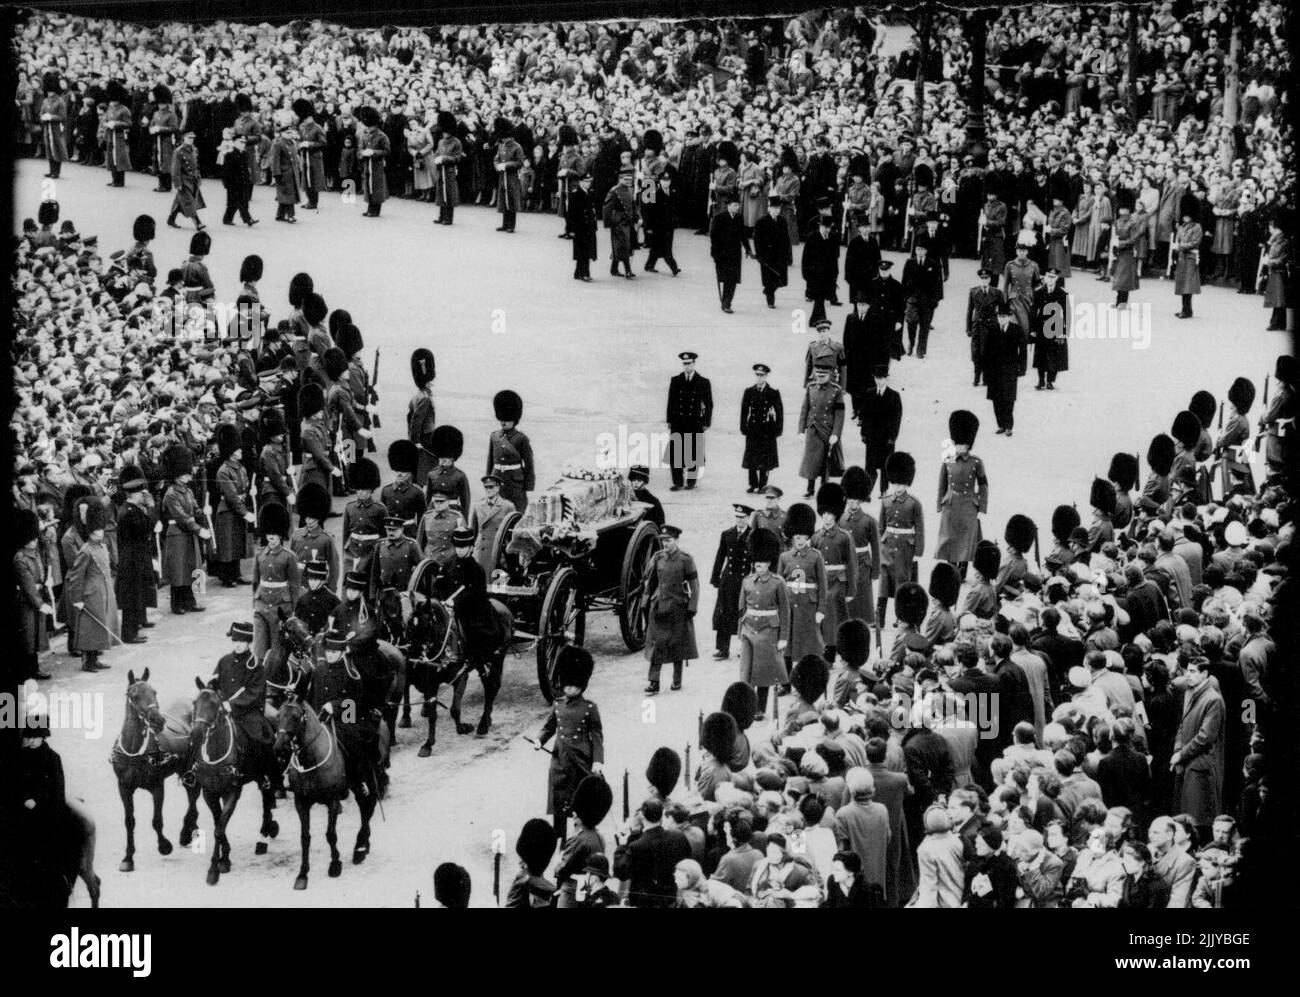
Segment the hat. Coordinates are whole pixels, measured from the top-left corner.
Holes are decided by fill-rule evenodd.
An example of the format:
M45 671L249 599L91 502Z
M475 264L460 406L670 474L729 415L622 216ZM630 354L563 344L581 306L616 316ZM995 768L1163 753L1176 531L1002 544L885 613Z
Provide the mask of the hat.
M135 220L133 224L133 238L138 242L150 241L156 237L156 221L149 215L140 215Z
M431 435L429 449L435 457L456 460L463 455L464 440L463 433L457 428L448 424L444 424L435 428Z
M679 360L684 363L692 362L698 359L698 354L690 351L683 351L678 354Z
M434 380L436 368L434 354L426 348L420 348L413 351L411 358L411 366L412 376L417 388L424 388Z
M781 553L781 545L780 538L771 530L764 528L760 528L751 532L748 541L748 551L752 563L765 562L775 570Z
M647 781L665 798L669 796L681 775L683 761L676 751L668 747L659 747L652 754L645 773Z
M1194 219L1200 216L1200 201L1195 195L1188 192L1183 195L1180 201L1179 216L1189 216Z
M438 130L445 134L454 132L457 124L455 116L451 112L443 110L438 112L436 119ZM564 128L569 128L569 134L572 134L573 140L567 144L576 144L577 139L575 134L570 126L561 126L561 134L560 136L562 144L566 135Z
M865 471L862 467L856 465L848 467L845 471L840 484L844 498L862 501L867 501L870 497L870 481Z
M1198 418L1202 426L1207 429L1213 424L1217 406L1216 399L1210 392L1202 390L1196 392L1189 403L1188 410L1194 413Z
M40 537L40 521L37 513L29 509L19 509L16 513L16 546L20 548Z
M246 93L237 93L234 99L237 112L246 113L253 111L253 106L251 98Z
M344 577L344 589L351 589L364 592L368 587L369 580L365 574L356 570L351 570L346 573Z
M710 753L715 759L724 762L731 757L740 731L733 717L726 712L715 712L708 715L705 719L700 732L700 747Z
M211 236L205 231L199 231L194 234L191 239L189 250L190 255L197 256L205 256L209 254L211 250Z
M331 496L324 486L310 481L298 490L294 504L299 516L322 521L329 517L331 510Z
M130 493L146 488L148 483L145 475L139 466L132 465L126 465L119 474L119 488L124 492Z
M303 317L309 325L315 326L325 321L328 313L328 307L322 296L313 290L304 295L301 305Z
M1117 495L1114 485L1102 478L1094 478L1090 491L1089 503L1093 507L1108 515L1113 515L1117 506Z
M400 438L390 444L387 454L387 459L391 470L395 473L415 473L418 463L418 452L415 444L408 439Z
M753 365L752 369L755 373L770 374L771 369L768 365L761 363L757 363Z
M350 359L360 352L364 347L364 342L360 331L357 326L349 321L340 325L335 338L336 345L346 357Z
M41 225L46 226L55 224L59 220L60 207L59 202L55 200L43 200L38 207L38 221Z
M252 642L254 638L254 628L252 622L234 622L230 626L226 635L230 639L237 642Z
M298 403L299 415L304 419L311 418L324 410L325 400L323 389L318 383L310 382L303 386L298 395Z
M1199 417L1189 409L1181 412L1176 416L1171 429L1171 435L1187 450L1193 450L1199 440L1203 425Z
M378 465L372 460L366 457L360 457L350 469L350 481L353 488L373 490L379 488L381 484L381 477Z
M1092 681L1091 675L1087 668L1082 665L1077 665L1070 668L1067 675L1068 682L1073 687L1077 689L1086 689L1091 685Z
M811 537L816 528L816 516L811 506L801 502L793 504L787 511L784 526L784 531L787 539L791 539L797 535L803 535Z
M378 127L381 123L381 117L378 111L374 107L368 106L363 106L354 112L356 119L363 125L368 128Z
M609 859L602 853L594 853L588 857L582 871L586 874L594 875L602 879L608 879L610 875L610 868Z
M738 730L742 732L751 727L759 710L755 688L747 682L737 681L728 686L722 699L720 710L729 715L735 720Z
M1277 380L1287 384L1294 385L1300 376L1300 362L1293 356L1285 354L1279 356L1276 362L1274 375Z
M629 481L637 481L648 482L650 477L649 468L642 465L636 465L628 469L627 476Z
M1033 520L1022 514L1015 514L1008 520L1004 533L1004 540L1009 546L1022 553L1026 553L1034 543L1037 537L1037 527Z
M301 120L310 117L315 113L315 109L311 101L304 98L298 98L293 101L291 106L294 114Z
M551 823L541 818L532 818L524 824L516 844L516 852L531 875L539 876L544 872L554 853L556 845L556 833Z
M749 516L753 514L754 510L753 508L742 503L733 503L733 510L736 516Z
M613 793L605 779L597 775L587 775L577 786L570 804L572 811L587 828L594 828L605 818L613 804Z
M824 483L818 491L816 498L818 515L829 513L837 520L843 514L845 507L845 496L842 488L838 483L828 481Z
M957 410L951 413L948 423L950 437L953 443L973 446L979 427L979 418L967 410Z
M871 648L871 635L869 626L864 620L853 618L842 621L837 630L835 647L838 654L850 667L861 668L870 656Z
M269 534L279 536L282 540L288 537L290 530L290 517L286 507L278 503L267 503L262 506L258 515L258 532L264 537Z
M977 272L977 276L981 278L987 277L991 278L993 275L992 271L986 267L980 267Z
M309 560L304 567L304 574L307 579L327 579L329 574L329 566L325 561L319 560Z
M809 654L802 657L791 672L791 684L802 699L809 704L813 704L825 695L829 678L829 671L826 661L817 654Z
M555 685L561 689L568 686L575 686L583 690L587 687L594 669L594 661L591 654L582 647L571 644L565 644L560 648L557 658L555 670L556 680Z
M466 527L454 529L452 536L452 544L457 547L472 546L476 538L476 534L473 529Z
M1152 438L1147 451L1146 460L1148 465L1155 474L1162 476L1168 475L1171 471L1175 455L1175 441L1169 436L1162 433Z
M717 158L719 162L725 163L733 169L737 169L739 164L739 151L735 143L725 140L717 144Z
M1249 538L1247 529L1243 523L1237 520L1234 520L1227 523L1224 529L1223 538L1226 545L1232 547L1245 545Z
M882 259L879 264L879 270L882 272L886 272L892 268L894 264L892 260Z
M494 417L499 421L518 423L522 417L523 403L521 398L515 391L507 389L497 392L493 400Z
M1113 455L1107 475L1108 479L1116 485L1119 492L1126 493L1132 490L1137 484L1139 473L1139 463L1136 455L1123 452L1118 452Z
M494 484L498 487L503 486L503 480L497 475L493 473L489 473L482 476L480 479L481 484L485 485Z
M1239 414L1246 414L1253 405L1256 394L1256 389L1251 381L1243 377L1237 377L1230 387L1227 394L1228 399Z
M771 497L779 498L783 496L783 490L774 484L770 484L765 487L764 492L765 497L773 498Z
M900 586L895 594L895 614L899 621L907 623L914 627L919 627L923 621L928 608L928 598L925 590L916 582L907 582Z
M164 477L170 480L174 480L186 474L192 473L193 467L193 456L190 450L184 444L176 443L167 447L160 456L160 468Z
M982 540L978 543L974 553L973 562L976 571L980 573L985 579L991 582L996 578L1001 564L1001 555L997 544L990 540Z
M227 423L218 424L215 434L215 441L219 458L224 461L229 459L240 448L241 444L239 431L233 424Z
M916 468L914 459L909 453L902 451L894 451L886 460L884 469L886 478L890 483L910 486L914 480Z
M957 602L962 582L962 577L955 565L945 561L938 561L933 567L931 572L928 590L928 594L946 608L951 609Z

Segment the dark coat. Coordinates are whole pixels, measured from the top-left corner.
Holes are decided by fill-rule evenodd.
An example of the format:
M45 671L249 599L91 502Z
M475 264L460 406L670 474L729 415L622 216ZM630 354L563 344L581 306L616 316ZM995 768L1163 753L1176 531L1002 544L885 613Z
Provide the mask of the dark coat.
M858 400L862 436L866 450L864 467L870 470L879 470L894 451L902 420L902 406L900 394L892 388L886 387L883 393L875 392L874 385Z
M718 590L712 621L714 631L731 636L737 632L739 619L739 602L741 586L752 566L748 550L748 542L753 528L746 528L743 533L733 526L721 532L709 583Z
M1031 319L1034 341L1034 368L1042 372L1060 372L1068 369L1068 340L1070 311L1067 291L1058 283L1057 287L1049 292L1045 284L1035 289L1031 307Z
M598 255L598 247L597 232L598 228L596 211L590 194L577 186L569 192L566 220L573 235L573 260L596 260Z
M806 284L808 296L815 298L832 298L836 296L836 288L839 277L839 245L833 234L824 238L818 229L812 233L805 242L801 260L801 272Z
M779 466L777 439L783 434L783 406L780 392L768 385L760 390L755 384L746 389L742 396L740 419L740 432L745 438L745 447L741 467L749 469L771 470Z
M157 582L153 566L155 547L154 525L157 519L152 510L127 503L122 509L118 522L118 567L115 586L118 606L127 617L134 611L137 617L142 617L145 608L157 607Z
M65 579L64 587L71 613L76 617L75 649L82 652L110 650L119 640L118 608L113 588L107 546L88 541L81 549ZM77 603L85 604L81 610L74 608Z
M856 407L861 405L861 397L874 389L873 371L876 366L888 366L892 357L894 323L887 309L877 301L871 301L865 314L859 315L855 309L846 316L843 337L846 381L845 390L853 400Z
M844 265L844 276L849 286L850 302L866 300L870 283L878 274L882 251L874 234L866 238L855 236L851 239L845 252Z
M757 221L753 229L753 246L754 254L760 265L760 278L764 288L777 288L786 286L788 282L788 268L794 263L788 228L783 218L773 219L766 215Z
M693 857L688 839L680 831L667 831L659 827L652 827L628 844L617 848L613 865L613 875L629 883L629 905L639 907L672 907L676 894L674 871L678 861Z
M983 367L988 399L1016 399L1018 378L1025 374L1027 363L1027 339L1024 331L1013 319L1003 331L997 323L989 332L983 346Z
M21 650L24 655L33 656L49 648L48 636L41 607L50 601L49 595L44 586L46 571L39 551L24 550L15 551L13 562L18 591L17 608L17 619Z
M723 282L737 284L741 283L742 261L742 251L748 253L750 249L748 240L744 232L743 220L739 214L734 216L728 211L722 211L712 218L709 229L710 253L715 265L716 280Z
M556 699L541 732L540 743L545 744L554 736L555 744L549 768L547 814L567 814L577 785L590 773L593 764L604 762L603 727L599 711L595 703L580 695L572 701L561 695Z

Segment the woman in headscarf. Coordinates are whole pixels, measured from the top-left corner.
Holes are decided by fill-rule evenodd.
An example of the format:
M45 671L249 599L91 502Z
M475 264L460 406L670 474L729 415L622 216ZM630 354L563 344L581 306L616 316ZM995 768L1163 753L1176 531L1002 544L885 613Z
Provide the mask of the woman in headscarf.
M732 887L718 880L706 878L699 863L693 859L684 859L678 862L674 870L674 879L678 890L676 906L680 908L742 908L747 906L743 895Z

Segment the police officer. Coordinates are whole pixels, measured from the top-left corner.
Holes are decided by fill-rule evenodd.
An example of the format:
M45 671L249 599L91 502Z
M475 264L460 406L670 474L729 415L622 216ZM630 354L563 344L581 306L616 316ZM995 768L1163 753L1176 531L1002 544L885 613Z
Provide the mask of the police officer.
M391 444L388 451L388 461L396 479L381 490L380 500L390 516L396 516L402 520L404 533L414 540L418 525L427 508L427 501L423 492L412 483L418 460L418 452L415 444L405 439L398 439Z
M282 544L289 531L289 516L285 506L270 504L260 510L258 526L266 544L255 559L253 581L254 653L260 662L270 649L279 650L279 610L291 616L300 596L301 575L298 558Z
M538 751L554 736L555 740L548 775L548 814L552 815L558 839L564 840L567 818L574 793L583 777L602 772L604 760L603 726L598 706L584 695L594 667L592 656L584 648L566 644L559 652L555 672L559 691L537 740Z
M340 603L340 599L327 585L329 570L327 565L322 561L308 561L303 568L303 575L306 581L307 589L299 598L295 607L294 615L306 624L314 637L325 631L334 612Z
M443 491L432 494L432 505L421 520L417 533L416 542L423 557L432 558L442 567L446 566L454 556L452 533L466 524L460 513L450 508L450 499Z

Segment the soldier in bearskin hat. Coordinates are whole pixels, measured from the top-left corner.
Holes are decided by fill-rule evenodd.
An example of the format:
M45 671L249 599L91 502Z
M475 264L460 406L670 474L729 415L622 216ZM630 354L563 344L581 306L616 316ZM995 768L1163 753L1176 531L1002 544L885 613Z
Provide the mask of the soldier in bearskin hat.
M575 791L584 777L602 772L604 762L603 728L598 706L584 695L595 666L591 654L579 646L566 644L560 650L556 661L554 687L558 693L537 739L538 751L554 736L555 747L551 757L548 781L547 813L553 817L558 838L564 840L567 815L572 809Z
M989 540L982 540L977 544L972 561L975 569L975 578L963 601L959 615L972 614L980 619L989 620L995 616L999 607L999 599L994 587L1001 565L1001 555L996 542Z
M1170 476L1174 462L1176 447L1175 442L1169 435L1159 434L1150 441L1146 456L1146 462L1150 470L1141 494L1137 500L1136 507L1148 518L1158 515L1167 507L1171 487Z
M1176 262L1174 270L1174 293L1181 297L1181 309L1175 316L1181 319L1193 317L1192 298L1201 292L1200 266L1199 254L1204 232L1200 223L1201 207L1199 199L1189 191L1182 196L1179 208L1180 223L1173 233L1170 245L1170 254L1176 254Z
M988 497L988 483L983 461L971 452L979 427L979 418L965 409L951 413L949 420L949 433L956 452L940 466L938 504L940 516L939 538L934 557L955 564L964 578L966 564L970 561L980 537L979 515L987 511Z
M276 135L268 156L268 169L275 184L277 208L275 220L288 223L296 223L295 211L300 195L301 184L298 139L293 112L282 108L274 116Z
M519 174L526 162L525 152L516 139L510 122L505 117L497 117L494 123L493 132L495 147L493 162L496 173L497 209L502 216L502 224L495 231L510 233L515 231L517 214L523 202L523 193Z
M1108 480L1115 486L1117 502L1112 524L1116 530L1123 530L1127 528L1132 519L1133 513L1132 491L1137 485L1140 469L1137 455L1117 451L1112 457L1107 476Z
M301 570L298 558L283 545L290 532L289 513L284 506L274 503L263 506L258 514L258 529L265 546L256 554L253 577L254 653L260 662L270 648L280 649L279 628L281 611L286 616L293 614L300 597L301 583Z
M387 457L390 468L396 479L382 489L380 499L390 515L400 518L403 523L403 529L407 536L414 539L417 527L427 508L427 501L423 492L412 483L419 459L416 445L407 439L397 439L389 446Z
M390 140L381 127L381 116L374 107L366 106L356 111L356 118L363 128L357 143L357 153L361 163L361 192L367 202L367 210L363 213L363 217L379 217L382 205L388 196L386 171L386 163L391 151Z
M739 730L731 715L721 710L706 716L701 729L700 742L702 757L694 777L695 790L706 803L716 803L716 792L719 786L731 781L731 771L727 764L733 752ZM766 693L766 686L761 690Z
M956 618L953 612L959 597L962 580L955 567L945 560L933 565L927 590L930 597L929 609L922 625L922 635L936 646L951 642L957 634Z
M459 202L458 164L465 158L464 148L457 134L457 123L454 115L448 111L439 111L437 115L437 126L438 136L434 149L433 161L435 182L435 199L440 212L434 224L452 225L454 218L454 210Z
M791 618L790 636L785 655L787 666L809 654L821 655L825 647L821 627L826 614L828 579L822 554L810 544L817 525L814 509L803 503L796 503L787 510L784 531L792 546L781 554L778 565L778 573L785 582L790 594Z
M876 625L878 630L884 626L888 601L904 583L915 581L917 577L916 560L925 554L924 514L920 501L908 491L915 478L915 462L911 455L897 450L887 460L884 471L890 484L881 504L880 526L882 533L879 579L880 583L876 606Z
M1243 486L1253 495L1256 491L1252 467L1243 450L1250 437L1248 415L1255 399L1255 387L1251 381L1243 377L1237 377L1230 387L1227 396L1230 407L1230 415L1214 444L1213 453L1220 461L1224 497Z
M555 879L559 887L556 907L563 908L586 906L576 901L577 877L584 875L588 862L594 857L605 859L606 843L598 828L613 806L613 793L605 779L598 775L587 775L578 785L574 793L571 807L575 822L575 834L565 842L555 873Z
M471 491L468 477L455 463L463 455L464 441L462 431L451 425L445 424L435 429L429 442L429 447L437 463L428 473L425 486L426 504L436 492L447 496L454 510L466 518L471 514Z
M320 561L326 564L328 569L327 587L333 590L338 584L340 577L340 558L334 537L323 528L324 522L330 515L330 497L328 491L318 483L308 483L297 492L293 505L298 513L300 525L288 539L288 546L302 565L312 561Z
M67 143L68 131L68 109L63 95L63 84L57 72L47 72L43 79L44 96L39 107L39 117L41 128L43 150L49 166L46 178L56 179L60 178L61 164L68 159Z
M417 449L418 458L413 480L417 487L423 489L429 472L436 462L434 455L428 448L436 425L436 412L432 394L432 387L436 371L435 359L432 352L426 348L419 348L411 354L411 369L416 391L408 405L407 424L407 438Z
M154 572L155 526L158 520L153 507L154 503L144 472L137 465L126 465L118 475L118 488L124 499L117 522L118 560L115 581L115 592L122 615L122 640L125 645L146 642L139 630L153 626L147 620L147 609L157 607L157 579Z
M207 518L191 488L193 472L193 455L185 445L177 443L164 450L161 459L162 475L169 483L162 501L162 519L166 526L162 547L162 574L170 589L171 611L176 614L202 611L195 601L192 585L200 560L200 550L212 537Z
M749 722L765 712L769 686L782 686L789 680L786 655L791 633L791 599L784 578L775 569L782 557L780 541L772 530L752 529L746 539L752 571L741 583L739 595L740 680L758 691ZM736 717L738 725L743 718Z
M220 464L214 477L220 498L215 510L214 531L215 535L214 572L226 588L249 583L240 576L240 563L248 551L247 527L255 525L256 519L251 507L248 477L242 459L242 448L238 430L233 424L223 423L217 427L215 438Z
M1008 520L1004 533L1004 540L1007 546L1007 556L992 581L998 597L1016 599L1021 593L1029 570L1026 558L1031 546L1037 551L1037 527L1033 520L1022 514L1015 514Z
M118 614L108 547L105 542L106 513L104 505L95 500L82 505L86 541L79 550L64 579L64 596L76 617L75 628L75 649L82 654L82 671L93 672L107 667L99 662L99 654L120 642Z
M226 636L233 642L233 650L220 658L207 687L217 692L233 723L242 733L248 755L245 762L247 772L262 774L263 789L268 788L271 775L279 770L271 749L275 731L266 715L266 675L263 659L252 652L251 647L254 637L254 625L249 622L235 622L230 625Z
M870 481L865 470L856 465L846 469L841 485L846 507L837 524L849 534L853 545L856 564L856 586L847 605L848 617L863 620L870 624L876 623L874 613L873 579L879 576L880 554L879 524L863 504L870 499Z
M1088 527L1088 552L1097 553L1103 544L1114 541L1113 515L1116 508L1116 489L1109 481L1099 478L1094 478L1090 491L1090 501L1092 520Z
M908 651L915 651L929 657L933 645L921 632L930 602L925 589L918 582L907 582L899 587L894 597L897 629L890 651L890 664L901 664Z
M129 134L132 126L131 97L121 81L113 80L107 86L108 107L99 118L99 139L105 150L105 165L111 175L110 187L124 187L125 173L132 169L129 146Z
M311 101L304 98L293 100L292 111L297 120L297 155L298 175L306 195L306 209L317 210L319 193L326 186L324 155L327 142L327 130L315 119L315 108Z
M520 869L510 886L504 906L508 908L542 908L551 906L556 888L555 884L543 876L554 853L558 836L553 826L540 818L532 818L523 826L516 845L516 853L520 859Z
M558 151L557 158L557 213L565 218L565 230L558 237L564 239L574 239L574 232L571 221L571 197L579 179L590 172L585 167L580 147L578 133L572 125L566 123L559 126L557 140Z
M820 715L820 705L826 696L829 680L829 671L826 661L819 655L809 654L800 659L792 671L790 683L794 696L787 709L780 728L783 734L789 736L797 734L806 726L817 721Z
M358 496L347 504L344 512L342 533L343 553L343 570L346 575L354 569L363 574L368 573L370 556L384 533L384 522L388 514L387 508L373 497L381 482L379 468L371 459L362 457L352 467L352 481Z
M1077 510L1071 505L1060 505L1052 512L1051 531L1056 545L1046 558L1047 567L1053 571L1058 571L1072 563L1076 558L1070 544L1072 532L1081 525L1081 519Z
M817 495L818 528L811 540L811 546L821 553L827 574L827 598L824 607L825 616L821 626L826 658L833 661L835 652L834 642L840 623L849 616L858 591L858 560L852 536L838 524L845 510L846 500L842 487L833 481L821 485Z
M501 427L491 433L488 448L486 473L498 476L501 480L501 496L512 503L522 513L527 509L528 493L535 488L535 473L533 455L529 438L517 428L522 416L523 405L522 398L512 390L506 389L496 393L493 400L494 415Z
M858 698L862 670L871 654L871 630L867 622L860 619L851 618L842 622L836 635L836 668L830 677L829 702L840 710Z
M180 121L173 104L172 93L166 85L158 84L152 89L151 94L155 107L149 122L149 132L151 141L152 161L151 165L158 179L158 185L154 192L170 192L172 188L173 159L180 126Z

